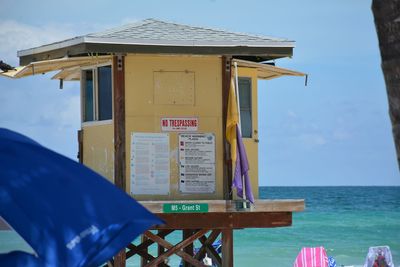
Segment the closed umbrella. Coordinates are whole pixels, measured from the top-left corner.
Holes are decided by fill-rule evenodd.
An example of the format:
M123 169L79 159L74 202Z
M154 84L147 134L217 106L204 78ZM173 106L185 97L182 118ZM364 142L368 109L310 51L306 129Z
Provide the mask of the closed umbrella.
M18 133L5 129L0 129L0 216L34 249L34 255L25 252L15 251L5 254L0 254L0 266L97 266L107 261L139 235L153 225L164 222L143 207L132 198L101 176L88 168L76 162L46 148L34 141Z

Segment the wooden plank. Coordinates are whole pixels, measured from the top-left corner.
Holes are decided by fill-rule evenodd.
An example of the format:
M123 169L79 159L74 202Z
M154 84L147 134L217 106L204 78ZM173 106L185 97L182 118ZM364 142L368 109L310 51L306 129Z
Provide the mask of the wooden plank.
M126 158L125 147L125 89L124 63L124 59L123 55L113 56L113 90L114 88L113 97L113 108L114 112L113 116L114 128L114 177L115 185L125 191L126 191L125 158ZM114 262L114 266L119 267L126 267L126 258L125 249L122 249L115 257Z
M235 229L246 228L267 228L289 226L292 224L292 212L234 212L230 213L226 212L227 213L198 213L200 214L192 213L170 214L157 214L160 218L166 221L166 225L159 225L154 227L154 229L220 229L231 228Z
M128 247L131 250L127 252L127 259L131 257L136 254L143 255L139 252L144 251L148 248L148 247L154 243L154 241L150 239L147 239L138 246L132 245L134 244L129 244ZM173 229L166 229L168 230L163 230L159 231L157 235L162 238L165 238L166 236L174 231ZM150 261L155 258L153 257L148 260ZM143 256L146 257L148 256Z
M225 200L172 200L170 201L139 201L142 205L152 212L155 213L163 213L163 205L166 204L208 204L208 212L222 212L226 211L226 204L227 204Z
M217 266L222 266L222 259L213 247L214 246L208 245L207 244L206 249L208 254L207 254Z
M122 250L121 250L118 254L114 256L114 267L125 267L126 265L126 256L125 249L124 249Z
M184 229L186 230L182 230L182 239L185 240L189 238L195 233L194 230L190 229ZM193 243L190 244L184 248L184 252L188 254L189 256L193 257ZM183 267L189 267L191 266L189 262L185 261L183 263Z
M230 158L230 151L229 144L226 139L226 129L227 111L229 92L230 87L231 71L231 65L232 58L228 56L222 56L221 64L222 76L222 123L223 149L223 195L225 200L232 199L231 186L232 188L232 162Z
M303 199L299 199L273 200L262 200L258 199L256 200L255 201L254 206L251 212L289 212L287 211L294 212L299 212L304 210L305 208L305 204ZM227 204L227 211L231 211L234 207L235 203L232 202Z
M196 260L182 250L187 246L192 243L197 239L209 231L208 229L203 229L198 231L190 237L180 242L174 246L165 240L155 235L148 231L144 234L149 238L168 249L169 250L149 263L146 267L155 266L163 262L170 256L173 254L176 254L181 257L186 261L197 267L205 267L205 265L200 262Z
M140 262L140 264L142 267L146 265L149 261L153 260L147 257L147 255L149 255L148 251L148 247L145 248L141 250L137 250L137 253L140 254L141 252L145 255L141 255ZM142 235L141 238L141 242L142 244L146 242L149 239L144 235Z
M233 230L231 229L223 229L222 232L222 267L233 267Z
M264 212L260 213L232 213L232 224L234 229L243 228L268 228L288 226L292 225L292 213L288 212Z
M149 262L155 259L155 257L149 254L147 248L147 247L143 249L140 249L139 246L133 245L134 244L129 244L128 247L130 249L129 252L126 253L126 259L127 259L137 254L138 255L141 257L141 266L143 266ZM154 243L153 241L150 243Z
M79 161L79 163L83 164L83 129L77 131L78 145L78 153L77 157Z
M165 250L164 247L158 244L157 247L157 257L163 254L164 252L165 254ZM168 267L168 265L164 263L162 263L157 266L159 267ZM157 235L161 237L161 235L160 234L164 232L159 230L158 229L158 233ZM166 236L162 236L163 240L165 237Z
M204 257L206 252L207 252L210 257L212 258L213 262L217 264L217 266L221 266L222 265L222 261L219 255L216 251L212 245L221 232L220 230L213 230L211 234L210 234L207 239L204 235L199 239L202 244L202 246L199 251L195 256L196 259L200 259Z
M114 261L115 260L111 259L108 261L103 265L101 266L104 267L113 267L114 265Z
M176 201L173 200L169 201L140 201L140 203L152 212L158 214L163 213L163 204L173 204L208 203L208 213L217 212L243 212L236 209L236 202L233 200L180 200ZM303 211L305 207L304 199L292 199L270 200L264 200L256 199L253 207L248 212L291 212L295 211L296 212Z
M122 190L126 191L126 169L125 165L126 153L125 149L126 145L125 134L125 86L124 63L124 56L120 55L113 57L113 90L114 88L113 97L114 95L113 104L113 108L114 112L113 116L114 128L114 173L115 185L122 189Z

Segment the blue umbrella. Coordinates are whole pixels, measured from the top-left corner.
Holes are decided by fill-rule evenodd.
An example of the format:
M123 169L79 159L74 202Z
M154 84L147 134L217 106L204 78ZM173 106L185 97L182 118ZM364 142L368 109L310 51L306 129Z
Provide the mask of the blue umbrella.
M31 139L12 131L0 128L0 214L8 223L35 251L35 255L20 251L15 251L5 254L0 254L0 266L97 266L107 261L139 235L153 225L164 223L133 199L104 178L83 165L45 148Z

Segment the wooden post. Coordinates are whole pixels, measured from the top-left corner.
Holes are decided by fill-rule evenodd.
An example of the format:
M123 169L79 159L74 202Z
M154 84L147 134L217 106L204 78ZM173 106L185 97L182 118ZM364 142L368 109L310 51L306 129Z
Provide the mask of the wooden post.
M174 246L168 242L164 239L154 234L149 231L146 231L145 234L148 238L167 248L167 251L149 263L146 267L151 267L156 266L165 261L169 257L174 254L176 254L181 257L186 261L190 262L193 265L199 267L204 267L204 265L196 260L185 252L183 251L185 247L193 243L197 239L205 234L210 230L206 229L196 230L193 235L186 239L180 242Z
M123 250L121 250L118 254L114 256L114 267L125 267L126 265L126 256L125 249Z
M165 250L164 247L159 244L157 246L157 256L161 256L164 252L165 254ZM162 267L168 267L169 265L162 263L161 263L157 266ZM159 231L158 229L158 236L161 232L160 229Z
M114 128L114 181L115 185L125 191L126 191L126 170L125 165L126 154L125 147L126 143L125 138L125 93L124 56L118 55L113 57L113 87L114 91L113 107L114 112L113 116ZM124 248L114 257L114 267L126 267L126 253Z
M229 92L231 76L231 61L232 61L231 57L226 56L222 56L222 116L222 120L223 150L223 191L224 199L228 200L232 199L231 191L232 181L232 163L230 157L230 149L226 139L226 129L227 111Z
M125 88L124 65L124 56L119 55L113 57L113 64L114 100L113 104L114 114L113 118L114 124L114 177L115 185L125 191L126 191L126 179L125 171L126 173L125 162L126 157L125 144L126 144L125 137Z
M183 238L183 240L185 240L191 237L194 233L194 231L193 230L189 230L185 229L187 230L182 230ZM185 252L191 256L193 256L193 243L190 244L184 248L184 252ZM183 267L191 267L191 264L185 261L184 260Z
M222 230L222 267L233 267L233 229L231 228L227 228Z
M83 164L83 129L80 130L79 129L77 133L78 137L78 153L77 157L79 161L79 163Z
M149 261L145 258L144 257L140 257L140 266L143 267L148 264ZM141 242L142 244L146 242L149 239L144 235L142 235L141 238ZM147 248L143 249L145 253L148 253L148 248L146 247Z

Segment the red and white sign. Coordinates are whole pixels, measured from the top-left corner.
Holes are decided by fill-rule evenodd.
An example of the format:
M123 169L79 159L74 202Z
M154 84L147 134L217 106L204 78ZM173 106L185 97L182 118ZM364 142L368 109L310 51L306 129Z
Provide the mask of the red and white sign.
M198 131L198 118L196 117L176 117L172 118L161 118L161 130L164 132L194 132Z

